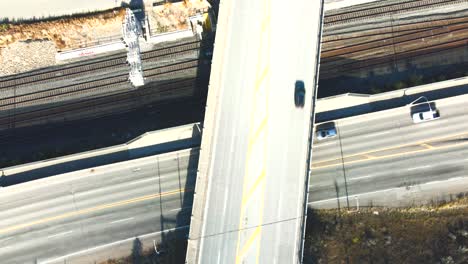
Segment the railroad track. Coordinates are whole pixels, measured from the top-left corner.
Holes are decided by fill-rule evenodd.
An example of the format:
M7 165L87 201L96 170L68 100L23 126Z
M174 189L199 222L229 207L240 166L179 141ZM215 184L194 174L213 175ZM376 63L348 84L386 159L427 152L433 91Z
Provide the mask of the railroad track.
M39 72L26 75L22 74L0 79L0 89L4 89L21 85L32 84L38 84L67 79L79 76L85 73L90 74L94 72L99 72L103 70L112 70L126 66L126 56L122 55L108 59L86 63L44 72ZM141 56L143 62L148 61L152 61L163 58L171 58L175 57L198 50L200 49L201 43L200 41L192 41L190 42L184 43L173 46L161 48L145 52L142 52Z
M118 90L122 90L122 85L127 85L128 74L122 74L103 78L98 80L88 81L68 86L59 87L42 91L34 92L17 96L4 98L0 100L0 111L3 111L35 105L42 103L47 103L56 102L56 100L65 97L69 97L77 95L92 95L101 94L104 92L112 92ZM152 68L144 70L144 77L151 80L156 77L166 77L176 75L188 70L197 68L199 63L198 59L197 59Z
M335 77L347 72L353 72L386 64L391 65L403 59L409 59L432 54L446 50L453 50L467 45L466 40L468 37L468 17L457 17L459 18L440 19L379 27L357 32L348 32L343 34L331 35L325 38L322 44L321 63L321 78L325 79Z
M344 72L354 72L359 70L364 69L402 60L403 59L409 59L417 57L438 54L442 51L447 51L461 48L465 48L468 44L468 37L459 40L440 43L420 48L419 47L411 49L408 49L403 52L396 53L383 56L362 61L357 61L349 63L342 64L337 66L328 66L325 64L321 64L321 76L325 79L334 77Z
M367 7L359 9L351 9L347 11L337 13L333 13L325 16L324 21L324 26L329 26L363 20L367 20L374 19L381 16L386 16L390 14L396 14L409 12L444 6L460 3L468 2L467 0L410 0L412 1L400 2L385 3L381 5L373 7Z
M468 17L456 17L458 18L439 19L415 22L402 23L394 24L392 23L386 26L363 30L359 30L343 33L332 33L324 34L322 41L322 47L321 51L327 51L331 49L340 48L337 46L333 44L345 41L348 43L351 42L358 44L386 38L387 35L396 36L421 32L423 30L428 30L446 26L456 25L457 24L468 23Z
M394 47L400 45L409 45L415 42L422 42L424 45L424 39L430 39L447 37L449 35L464 35L468 36L468 23L467 23L453 25L440 27L435 27L417 31L392 37L383 38L378 40L356 44L325 51L321 53L322 63L327 63L340 60L341 59L360 58L362 59L365 54L372 54L373 51L387 47Z
M52 106L31 111L0 117L0 130L26 126L30 123L34 124L39 123L44 123L43 120L50 119L59 119L63 120L66 115L71 113L77 115L87 110L92 110L93 114L78 119L91 119L101 117L119 112L125 112L133 110L142 106L138 102L143 95L149 101L150 97L159 98L161 93L167 92L176 93L182 90L189 90L194 88L196 82L196 78L188 78L188 79L177 81L168 81L151 88L146 88L142 90L136 90L120 92L89 99L79 101L57 106ZM127 104L128 108L121 108L122 104ZM109 111L98 111L98 109L106 109Z

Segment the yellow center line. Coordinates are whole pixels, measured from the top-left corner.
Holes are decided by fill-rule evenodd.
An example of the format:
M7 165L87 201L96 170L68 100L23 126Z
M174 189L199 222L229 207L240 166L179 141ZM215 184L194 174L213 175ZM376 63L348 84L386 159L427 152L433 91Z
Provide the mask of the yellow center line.
M368 159L372 159L376 157L371 155L365 154L362 155Z
M255 182L248 192L244 195L242 201L241 206L242 209L253 194L257 188L258 186L265 178L266 173L264 167L261 172L259 178L258 176Z
M267 116L265 116L262 120L259 126L250 139L248 145L249 145L249 149L251 149L252 145L256 142L261 132L264 130L268 120Z
M260 87L260 85L263 81L267 75L269 71L269 65L266 65L260 76L256 81L255 87L255 91L258 91Z
M463 132L465 133L460 133L442 137L426 139L427 140L411 143L403 144L395 146L384 148L372 150L360 153L354 154L347 156L342 157L345 158L349 158L359 156L361 156L365 154L370 154L376 152L392 150L405 147L412 146L416 146L424 144L427 144L431 142L439 141L449 139L456 137L464 136L468 136L468 132ZM326 163L334 161L340 161L342 160L341 156L340 158L336 158L322 161L319 161L314 164L317 164Z
M374 160L388 158L402 156L402 155L418 153L422 152L431 151L456 147L467 145L468 145L468 141L464 143L459 143L448 145L447 145L436 147L427 148L418 150L404 152L375 157L371 159ZM312 169L317 169L326 168L339 165L346 164L351 164L366 161L368 161L368 159L360 159L362 160L358 160L346 162L342 163L342 162L332 164L321 166L312 166Z
M70 217L75 216L81 215L110 208L116 207L148 200L166 196L187 192L191 191L193 189L179 189L163 193L157 194L152 194L112 203L97 206L76 211L65 213L58 215L46 218L41 219L34 221L5 228L0 230L0 234L28 227L34 226L40 224L63 219Z
M257 226L252 234L242 248L239 254L237 254L236 259L236 263L240 263L240 259L242 258L253 243L258 236L259 236L261 229L261 225Z
M248 239L247 243L243 243L242 249L240 251L241 243L241 235L243 227L243 222L244 216L247 212L246 203L260 185L263 189L265 185L265 173L266 145L265 141L263 145L263 155L253 157L251 156L253 145L258 143L262 130L266 133L265 128L268 122L268 85L263 86L266 91L263 95L259 91L263 84L269 80L267 77L270 73L269 64L269 33L269 27L270 23L269 16L269 0L263 1L263 10L261 26L260 40L257 54L258 54L253 94L253 108L250 114L250 127L248 143L244 176L244 181L242 193L242 202L240 210L239 227L236 250L236 256L235 260L236 264L243 262L244 253L250 248L256 237L261 235L261 231L263 204L263 191L260 200L260 217L258 225L253 235ZM249 190L247 184L247 180L250 175L249 170L249 162L256 162L263 167L262 171L255 180L254 184ZM266 104L266 116L259 122L261 122L255 131L255 124L254 115L259 113L257 106L258 100L265 100ZM262 57L264 50L266 55L266 61L263 61L266 65L262 65ZM258 241L257 255L256 258L258 263L259 243ZM268 34L265 41L263 33ZM265 42L267 47L263 47ZM263 140L267 140L264 135Z

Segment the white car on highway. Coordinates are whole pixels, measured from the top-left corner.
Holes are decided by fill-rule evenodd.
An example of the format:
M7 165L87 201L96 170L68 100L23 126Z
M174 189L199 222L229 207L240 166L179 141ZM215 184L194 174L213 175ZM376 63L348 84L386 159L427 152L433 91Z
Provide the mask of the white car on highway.
M412 117L414 123L420 123L422 122L434 120L440 118L440 117L439 113L435 110L432 110L431 108L431 110L423 112L418 112L413 114Z

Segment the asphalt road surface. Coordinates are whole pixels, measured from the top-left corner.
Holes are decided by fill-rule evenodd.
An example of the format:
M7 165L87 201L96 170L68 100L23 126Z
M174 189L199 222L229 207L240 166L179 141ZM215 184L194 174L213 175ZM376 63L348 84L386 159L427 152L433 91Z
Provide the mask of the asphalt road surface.
M61 175L22 184L0 190L0 258L2 263L44 263L78 251L90 249L110 243L162 230L183 226L189 224L195 173L197 164L198 149L175 152ZM110 247L108 257L116 257ZM92 249L87 253L92 255Z
M200 241L198 263L299 263L301 256L302 223L304 212L311 115L315 89L315 78L321 18L322 1L295 0L287 3L275 1L236 1L223 2L220 14L224 14L222 8L229 8L229 24L226 29L227 49L213 51L223 52L224 64L219 73L222 77L216 124L213 133L212 159L208 175L209 182ZM306 96L304 109L294 105L295 81L304 81Z
M435 181L442 181L467 175L468 129L468 107L466 103L467 95L437 101L435 105L440 112L440 119L414 125L410 117L411 107L405 107L334 121L339 133L337 137L314 143L309 202L312 206L323 207L338 207L337 202L332 198L375 193L376 200L380 194L376 191L402 187L415 186ZM438 190L433 190L434 197L440 194ZM468 187L456 190L468 191ZM319 202L329 200L329 203ZM388 205L394 202L389 200ZM365 203L370 203L372 198Z

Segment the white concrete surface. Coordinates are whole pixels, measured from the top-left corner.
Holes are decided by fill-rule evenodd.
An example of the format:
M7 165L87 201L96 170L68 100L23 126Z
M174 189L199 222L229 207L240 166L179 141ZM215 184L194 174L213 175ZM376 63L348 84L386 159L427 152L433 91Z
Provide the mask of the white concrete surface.
M11 19L16 18L16 19L21 18L26 19L36 17L42 17L55 16L68 15L76 13L84 13L94 11L110 9L121 6L122 2L129 2L129 0L54 0L19 0L15 1L9 0L0 0L0 18L7 18Z
M80 58L88 56L92 56L98 54L109 52L120 50L122 50L126 48L124 43L123 42L117 42L100 45L94 46L87 48L73 50L69 51L59 52L56 55L56 61L63 61L73 59Z

